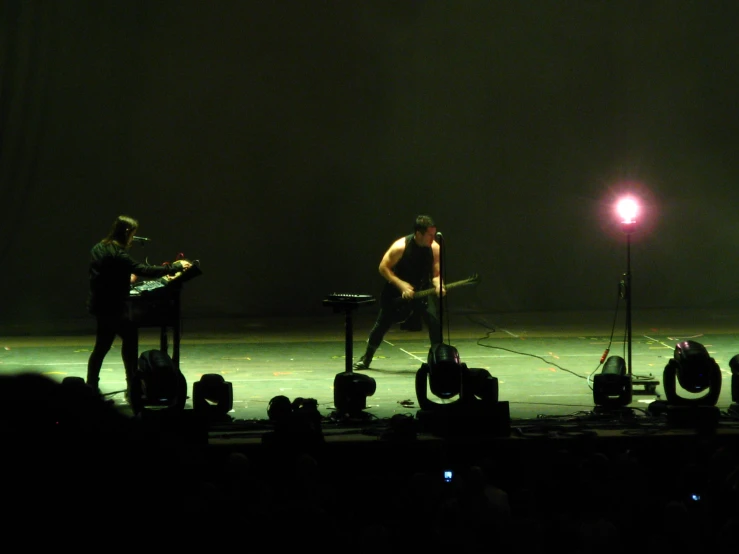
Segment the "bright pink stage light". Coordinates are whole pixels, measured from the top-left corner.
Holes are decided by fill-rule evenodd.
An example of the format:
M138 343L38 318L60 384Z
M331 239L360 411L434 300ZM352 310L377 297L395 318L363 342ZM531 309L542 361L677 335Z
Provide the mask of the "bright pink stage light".
M639 210L639 207L635 199L627 196L619 201L616 206L616 210L621 219L622 224L634 224L636 221L636 216Z
M619 180L610 185L599 204L598 215L601 227L611 237L620 241L625 233L630 241L640 241L648 239L656 228L659 222L659 203L652 190L639 181L629 180Z

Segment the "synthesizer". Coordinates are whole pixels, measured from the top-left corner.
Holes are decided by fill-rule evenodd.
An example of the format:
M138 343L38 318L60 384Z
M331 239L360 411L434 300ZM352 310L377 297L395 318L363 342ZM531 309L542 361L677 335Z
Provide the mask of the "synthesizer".
M202 274L202 270L198 266L193 264L189 269L177 273L173 276L166 276L155 279L146 280L132 284L129 291L129 296L139 296L163 289L168 289L174 286L188 281Z

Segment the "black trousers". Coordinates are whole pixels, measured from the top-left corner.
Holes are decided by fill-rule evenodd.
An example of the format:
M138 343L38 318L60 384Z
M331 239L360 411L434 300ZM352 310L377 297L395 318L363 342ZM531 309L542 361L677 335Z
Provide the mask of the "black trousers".
M88 360L87 377L86 383L93 387L98 388L100 371L105 357L111 348L116 336L120 337L122 341L121 354L127 379L129 382L136 372L138 363L138 328L128 320L115 316L97 316L96 337L94 348Z
M442 333L440 321L437 315L436 304L432 299L413 300L413 310L414 314L419 314L428 329L430 343L432 347L442 342ZM394 323L398 323L397 318L397 311L390 309L386 309L381 307L374 325L370 332L368 340L368 349L373 353L380 346L385 335Z

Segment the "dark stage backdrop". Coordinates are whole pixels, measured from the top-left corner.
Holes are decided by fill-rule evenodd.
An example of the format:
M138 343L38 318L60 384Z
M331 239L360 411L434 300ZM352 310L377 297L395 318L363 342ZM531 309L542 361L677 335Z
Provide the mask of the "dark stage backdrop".
M732 1L439 1L7 0L3 3L0 72L0 279L3 323L85 317L88 252L120 212L135 216L151 243L132 252L157 264L180 254L199 260L205 275L186 287L186 309L190 316L312 315L325 312L320 300L331 291L379 293L381 283L376 264L393 239L410 231L416 213L431 213L446 238L446 279L451 282L478 272L483 282L449 297L449 310L509 311L612 309L626 264L626 238L609 212L616 194L625 188L641 193L648 204L631 248L635 307L713 307L739 304L736 207L739 201L738 4Z

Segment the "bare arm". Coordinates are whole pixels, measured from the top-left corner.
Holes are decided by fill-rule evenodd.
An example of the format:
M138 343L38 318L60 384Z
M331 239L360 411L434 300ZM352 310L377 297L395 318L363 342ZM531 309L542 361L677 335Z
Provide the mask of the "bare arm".
M383 256L378 268L379 272L386 281L396 287L400 291L403 298L412 298L414 293L414 289L412 285L401 279L394 273L393 268L398 262L404 253L405 247L405 238L400 238L393 243Z
M440 291L440 287L441 283L440 278L440 248L438 243L434 242L431 247L433 254L432 282L436 291L437 295L441 294L445 294L446 290Z

